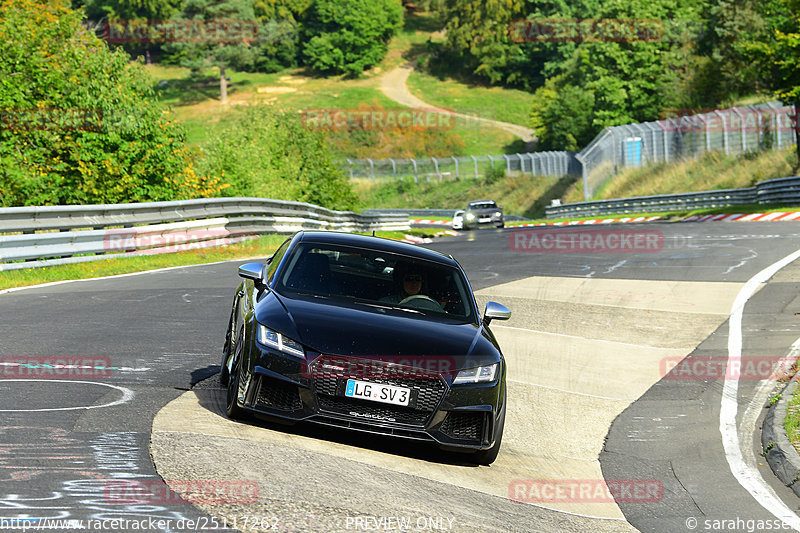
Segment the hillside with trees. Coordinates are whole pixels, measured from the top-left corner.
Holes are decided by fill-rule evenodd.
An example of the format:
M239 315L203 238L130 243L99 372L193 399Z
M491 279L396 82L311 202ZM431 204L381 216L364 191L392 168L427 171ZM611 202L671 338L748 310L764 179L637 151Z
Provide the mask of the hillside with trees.
M440 46L435 63L445 72L458 65L462 75L489 83L523 88L533 93L530 119L540 138L540 150L574 150L583 147L605 126L647 121L731 105L754 95L763 99L778 97L794 102L800 86L799 4L798 0L640 0L555 2L535 0L484 1L480 0L431 0L428 5L436 12L446 33L446 41Z

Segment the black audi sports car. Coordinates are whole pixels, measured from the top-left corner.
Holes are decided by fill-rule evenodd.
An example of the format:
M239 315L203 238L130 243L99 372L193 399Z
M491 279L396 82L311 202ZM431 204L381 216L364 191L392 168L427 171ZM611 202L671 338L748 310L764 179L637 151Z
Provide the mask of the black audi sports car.
M301 232L286 240L265 264L252 263L239 266L239 274L244 280L236 291L224 345L220 380L227 389L227 416L236 419L248 414L279 421L304 421L384 435L429 441L447 450L471 452L471 460L481 465L494 462L501 444L506 408L506 363L489 326L491 319L508 319L511 311L499 304L489 301L481 318L467 277L455 259L437 252L388 239L333 232Z

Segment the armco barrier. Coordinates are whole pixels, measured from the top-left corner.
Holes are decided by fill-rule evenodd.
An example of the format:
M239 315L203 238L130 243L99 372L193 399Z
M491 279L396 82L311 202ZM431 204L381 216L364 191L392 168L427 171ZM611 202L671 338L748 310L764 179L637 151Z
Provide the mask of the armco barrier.
M347 231L408 230L408 214L363 214L331 210L305 203L256 198L222 198L150 203L0 208L0 271L57 264L91 261L122 255L172 252L192 247L227 244L260 234L290 234L302 229Z
M618 214L633 214L651 212L685 211L694 209L715 208L746 204L800 205L800 177L794 176L763 181L753 187L679 194L658 195L599 201L574 203L546 207L547 218L560 218L598 216Z

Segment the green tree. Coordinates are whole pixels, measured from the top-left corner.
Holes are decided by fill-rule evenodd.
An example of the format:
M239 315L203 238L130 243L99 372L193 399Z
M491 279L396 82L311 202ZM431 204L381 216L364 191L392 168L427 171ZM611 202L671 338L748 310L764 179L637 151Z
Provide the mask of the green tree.
M299 21L300 19L314 0L254 0L254 8L256 16L261 20L270 20L274 19L281 20L291 20L295 22Z
M763 65L759 64L747 42L762 41L767 35L767 25L764 19L760 0L718 0L708 5L706 14L707 28L700 52L709 58L706 75L714 80L716 85L715 93L716 100L734 100L737 96L750 94L758 86L763 73Z
M534 93L531 117L531 124L535 131L538 139L537 148L541 150L559 150L578 151L594 137L595 130L593 126L595 102L595 97L593 92L565 82L562 75L548 80L545 84Z
M87 26L94 26L98 34L106 34L110 22L140 20L161 21L168 19L178 12L183 0L72 0L72 8L84 10ZM153 53L158 54L163 43L153 43L129 42L127 43L112 43L112 47L121 47L134 57Z
M772 0L762 7L767 30L763 39L747 39L741 46L749 56L757 57L762 66L762 74L769 82L769 88L777 97L794 106L798 161L800 158L800 98L800 0Z
M262 25L262 37L257 44L259 48L255 62L257 71L276 72L285 68L296 66L299 60L300 40L300 33L299 22L312 0L254 0L254 13Z
M552 67L555 74L537 91L531 116L534 126L548 149L562 149L566 146L581 147L605 127L636 122L655 120L673 111L694 107L704 97L695 83L696 75L702 64L697 58L697 47L701 33L689 23L697 18L701 5L680 6L664 1L626 0L599 6L592 13L597 17L588 21L584 36L575 40L573 55ZM560 117L563 112L570 113L570 117Z
M525 12L525 0L443 0L438 6L440 19L444 22L448 46L451 52L454 52L460 64L467 70L494 83L505 82L513 83L518 79L515 73L510 74L509 66L521 57L521 46L514 42L509 34L509 29L513 19L522 17Z
M800 101L800 0L787 0L783 3L787 9L788 16L783 20L784 24L780 27L774 27L775 43L774 63L779 76L777 92L783 98L796 103Z
M403 18L403 9L399 0L313 0L302 22L304 47L302 53L306 65L319 72L355 75L377 64L385 57L388 47L388 42L401 26Z
M72 5L74 9L84 8L87 18L91 20L114 19L145 19L158 20L167 19L173 15L179 10L182 0L73 0Z
M262 30L256 18L253 6L253 0L185 0L181 11L173 18L183 21L196 21L215 25L220 31L210 32L208 38L204 37L189 39L190 42L177 42L165 46L165 50L169 53L182 65L194 71L210 67L219 68L220 92L220 102L227 103L227 68L249 71L254 68L259 54L256 35ZM235 26L243 22L255 25L256 31L233 41L233 31L238 31ZM226 29L225 23L232 23L230 33Z
M122 50L110 51L105 43L81 26L81 13L68 8L66 1L4 0L0 4L0 206L102 203L175 199L217 195L221 189L221 182L196 174L194 166L194 155L183 145L184 132L178 124L163 112L155 100L152 84L140 64L132 63Z
M333 209L353 209L358 202L349 181L335 162L321 134L305 128L296 114L276 111L272 107L255 105L238 110L228 126L211 139L204 149L206 156L203 164L206 172L215 175L224 175L227 182L232 185L224 192L231 196L252 196L306 202Z

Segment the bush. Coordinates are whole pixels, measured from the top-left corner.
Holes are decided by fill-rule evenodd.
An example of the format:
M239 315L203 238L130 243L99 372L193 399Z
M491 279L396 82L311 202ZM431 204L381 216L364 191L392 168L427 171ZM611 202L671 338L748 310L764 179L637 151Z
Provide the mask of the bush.
M499 181L503 179L506 175L506 167L504 163L496 162L494 166L490 165L486 167L484 174L483 182L485 185L489 185Z
M315 0L306 12L303 22L305 46L303 52L305 64L317 71L325 73L340 73L355 75L379 63L386 54L388 42L401 26L403 18L403 8L398 0Z
M531 114L531 124L538 138L538 149L543 150L562 150L573 151L578 150L589 143L595 134L595 130L593 126L595 98L593 93L582 88L568 83L561 76L549 80L534 93Z
M249 106L237 112L226 128L213 137L205 147L206 158L204 164L205 171L213 175L224 175L230 186L225 192L228 196L252 196L306 202L332 209L345 210L356 208L356 198L349 181L335 162L320 133L306 129L295 114L276 111L267 106Z
M122 50L110 51L105 43L81 26L81 14L56 2L27 0L5 0L0 6L0 79L6 80L0 88L0 206L131 202L178 199L217 195L223 186L218 180L199 175L194 168L195 155L184 146L184 131L175 121L169 119L155 100L151 82L140 64L130 64L128 55Z

